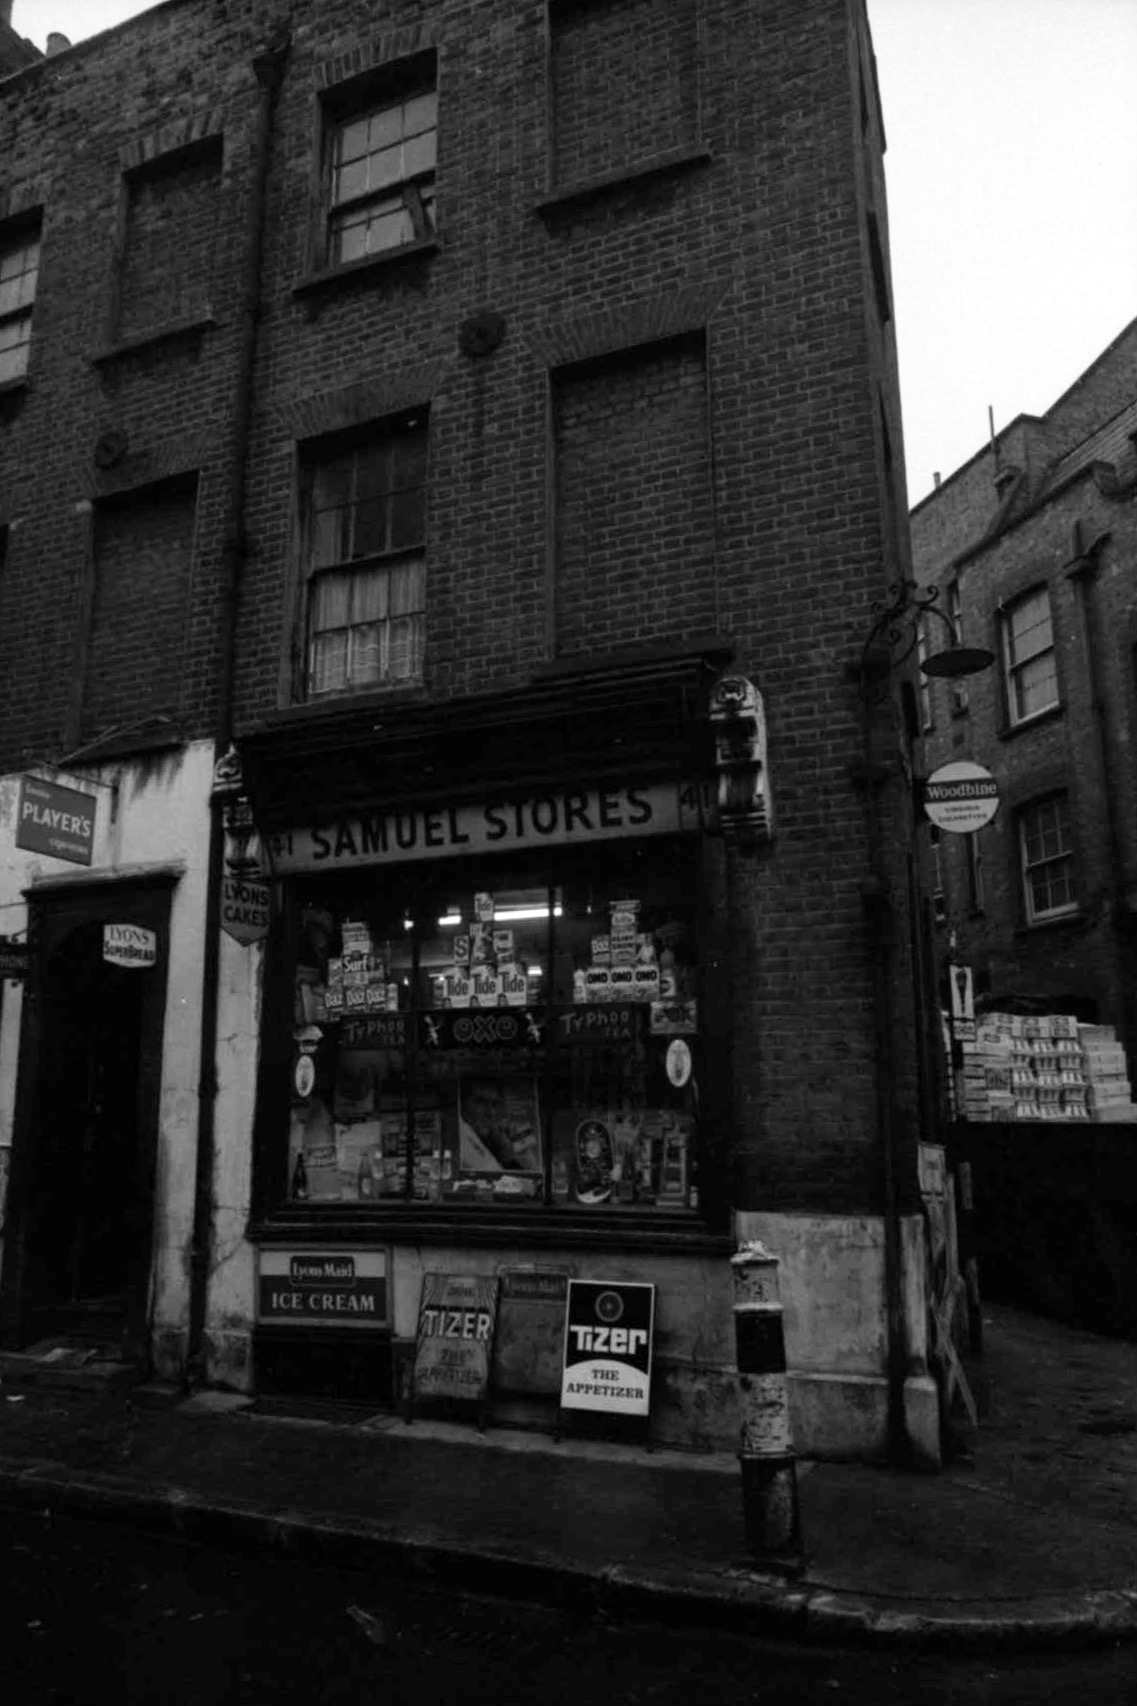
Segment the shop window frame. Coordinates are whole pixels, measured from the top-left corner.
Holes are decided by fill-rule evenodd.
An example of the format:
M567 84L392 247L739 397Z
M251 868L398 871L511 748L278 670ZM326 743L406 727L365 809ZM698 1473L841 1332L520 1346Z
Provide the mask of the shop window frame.
M557 1053L567 1047L552 1025L541 1074L544 1192L540 1201L521 1203L413 1198L413 1103L429 1081L418 1074L417 1061L407 1059L408 1157L402 1195L365 1200L294 1202L289 1196L289 1063L293 1046L293 978L299 934L300 896L311 884L285 887L268 952L256 1121L253 1212L249 1236L269 1240L280 1236L340 1239L407 1236L487 1243L506 1236L534 1246L576 1243L690 1244L713 1239L717 1249L726 1230L724 1157L714 1155L711 1122L730 1118L726 1107L715 1112L713 1045L706 1014L705 953L702 940L706 903L699 872L701 853L691 836L649 838L665 869L676 851L689 851L695 882L687 906L695 940L694 986L699 1007L699 1034L691 1039L701 1094L690 1145L699 1183L698 1206L609 1203L599 1209L572 1201L553 1201L554 1106L549 1093ZM474 880L490 888L513 887L524 866L519 855L480 855L475 858L391 867L384 875L395 880L395 906L414 896L413 912L432 918L459 886L464 892ZM407 1050L412 1058L418 1046L418 1018L425 1008L407 1010ZM591 862L603 882L611 843L601 844ZM550 917L546 977L553 986L554 919ZM563 1012L566 1004L547 1001L534 1010ZM550 894L560 883L555 864L545 886ZM416 972L421 938L418 928L412 932ZM534 887L531 865L525 886ZM545 855L546 868L557 850Z

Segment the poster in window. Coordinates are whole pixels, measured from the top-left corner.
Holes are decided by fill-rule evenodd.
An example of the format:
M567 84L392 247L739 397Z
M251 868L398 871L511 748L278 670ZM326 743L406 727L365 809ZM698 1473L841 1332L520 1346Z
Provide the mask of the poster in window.
M472 1074L460 1080L458 1118L460 1172L495 1176L514 1173L542 1175L544 1169L537 1081L535 1077L487 1074Z

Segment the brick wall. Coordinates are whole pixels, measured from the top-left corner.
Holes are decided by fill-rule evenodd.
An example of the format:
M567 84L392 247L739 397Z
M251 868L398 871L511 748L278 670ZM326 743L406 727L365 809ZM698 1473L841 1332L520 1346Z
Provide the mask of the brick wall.
M182 703L187 612L190 594L196 493L193 482L101 502L95 514L93 536L93 591L79 735L86 742L125 722L160 715L177 717Z
M621 645L712 632L715 625L714 542L706 428L705 368L701 342L691 341L633 352L630 357L559 372L554 385L554 442L556 465L556 645L559 653L601 652Z
M676 0L665 6L654 0L552 0L550 41L554 181L562 185L646 160L654 155L696 141L696 0Z
M162 158L147 171L130 175L126 181L125 232L118 293L117 334L124 339L203 313L213 292L221 182L222 151L219 138L209 143Z

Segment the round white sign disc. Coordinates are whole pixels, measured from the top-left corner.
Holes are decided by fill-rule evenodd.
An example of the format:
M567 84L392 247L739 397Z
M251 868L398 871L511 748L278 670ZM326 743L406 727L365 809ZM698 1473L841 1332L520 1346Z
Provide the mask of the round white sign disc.
M974 761L960 760L941 765L924 783L924 810L930 821L943 831L960 834L973 833L990 823L998 811L999 801L998 786L990 772Z

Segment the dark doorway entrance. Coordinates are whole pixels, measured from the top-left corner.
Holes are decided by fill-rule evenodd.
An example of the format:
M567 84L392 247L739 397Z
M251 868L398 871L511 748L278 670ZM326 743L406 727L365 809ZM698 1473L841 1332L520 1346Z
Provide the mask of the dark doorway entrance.
M154 1181L165 999L168 892L118 893L108 888L95 895L39 903L37 965L25 1028L13 1178L19 1302L16 1339L25 1346L55 1336L99 1342L142 1357L147 1343L146 1309L153 1235ZM153 931L157 948L154 964L117 965L104 956L104 924L132 923Z

